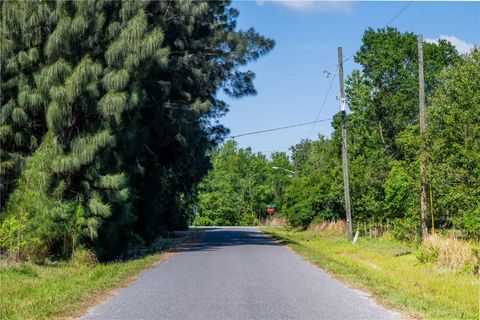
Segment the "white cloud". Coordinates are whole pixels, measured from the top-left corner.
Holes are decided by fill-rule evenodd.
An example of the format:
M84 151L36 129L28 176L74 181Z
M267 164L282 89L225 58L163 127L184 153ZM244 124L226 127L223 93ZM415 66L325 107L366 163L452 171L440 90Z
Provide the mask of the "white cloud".
M257 4L262 5L265 3L270 3L281 6L285 8L293 11L302 12L334 12L346 14L350 14L352 10L352 3L348 1L332 1L310 0L275 0L271 1L261 0L256 0Z
M462 54L467 53L468 53L473 49L474 45L470 43L468 43L454 36L448 35L441 35L436 39L427 39L424 41L432 43L437 43L441 39L448 41L453 45L455 46L458 52Z

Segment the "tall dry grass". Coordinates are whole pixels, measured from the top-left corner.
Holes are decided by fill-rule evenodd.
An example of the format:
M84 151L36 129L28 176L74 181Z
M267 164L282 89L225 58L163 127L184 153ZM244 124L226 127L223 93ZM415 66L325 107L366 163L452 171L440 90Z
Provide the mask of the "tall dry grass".
M479 249L473 242L459 239L452 237L444 237L435 234L429 236L423 240L420 249L420 260L433 262L440 267L447 268L457 272L466 271L472 272L478 274L480 265Z
M308 227L307 231L314 232L333 231L331 232L346 232L347 230L347 225L346 221L342 220L337 220L339 221L326 221L319 223L312 224Z
M260 219L260 221L259 221L261 226L276 227L280 227L285 226L287 225L286 220L282 217L268 217L264 219Z

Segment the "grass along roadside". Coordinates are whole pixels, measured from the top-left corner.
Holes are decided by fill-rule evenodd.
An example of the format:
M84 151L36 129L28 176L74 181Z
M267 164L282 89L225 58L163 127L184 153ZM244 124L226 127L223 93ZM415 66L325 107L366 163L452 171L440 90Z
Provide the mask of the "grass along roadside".
M0 320L27 319L68 319L82 314L90 307L102 301L117 289L125 286L143 270L158 263L168 256L169 252L159 252L140 258L118 262L91 264L72 261L55 263L50 265L24 264L17 267L9 267L0 269ZM186 235L182 240L175 240L180 244L192 238Z
M436 267L431 264L420 263L416 256L416 248L412 245L386 239L370 239L360 238L355 245L348 243L342 234L326 231L318 233L306 231L296 232L287 230L283 228L264 228L262 231L279 241L287 245L307 260L331 273L341 280L355 287L368 291L380 302L389 307L393 307L414 318L441 319L479 319L479 306L480 282L478 276L464 273L456 273Z

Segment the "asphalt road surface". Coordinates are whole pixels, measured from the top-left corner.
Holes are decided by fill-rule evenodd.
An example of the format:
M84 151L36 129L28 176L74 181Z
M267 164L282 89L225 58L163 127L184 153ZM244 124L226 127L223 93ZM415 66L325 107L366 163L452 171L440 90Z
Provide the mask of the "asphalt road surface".
M272 241L255 228L209 228L200 242L193 244L186 250L176 254L152 268L145 271L133 282L104 303L90 309L82 319L190 319L203 320L256 319L266 320L300 319L400 319L399 315L376 304L363 293L350 289L332 278L321 270L307 263L300 257L286 248Z

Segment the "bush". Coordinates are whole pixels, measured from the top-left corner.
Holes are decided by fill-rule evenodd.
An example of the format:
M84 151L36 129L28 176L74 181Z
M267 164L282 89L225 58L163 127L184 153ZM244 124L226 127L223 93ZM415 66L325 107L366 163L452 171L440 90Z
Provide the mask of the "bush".
M73 265L84 266L94 266L98 264L99 262L97 256L91 251L83 248L81 249L75 250L71 258L71 262Z
M30 249L39 243L39 239L34 237L29 237L26 234L26 218L23 216L19 218L12 216L3 221L0 227L0 253L5 254L10 258L14 260L18 260L24 256L26 251L32 250Z
M244 226L253 226L258 224L258 221L254 214L252 212L248 212L250 213L242 214L240 220L239 225Z
M420 234L420 223L417 219L412 217L408 218L397 218L390 221L391 228L388 230L395 239L403 241L412 242L417 241L417 239L421 239Z
M468 212L464 213L463 226L465 230L470 237L475 239L480 240L480 205L472 212Z
M315 216L315 212L311 209L307 207L294 206L285 211L285 216L290 226L295 227L293 228L299 227L304 229L308 227L312 220Z
M385 194L384 204L386 217L390 219L404 217L412 214L412 208L411 204L413 199L412 188L415 184L415 183L408 173L407 165L401 161L392 161L391 165L392 167L383 186Z

